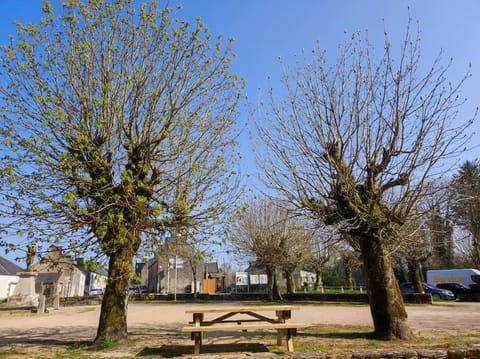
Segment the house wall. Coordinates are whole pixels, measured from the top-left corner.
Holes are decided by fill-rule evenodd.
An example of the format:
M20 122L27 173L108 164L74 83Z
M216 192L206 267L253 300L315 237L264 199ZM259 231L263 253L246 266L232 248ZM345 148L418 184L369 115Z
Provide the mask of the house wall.
M147 284L149 293L182 293L191 292L193 289L193 277L192 270L185 260L180 267L176 269L176 281L175 278L175 268L171 265L167 259L162 258L162 259L151 261L148 266L148 273L141 275L149 278L145 281ZM197 291L201 292L201 286L200 284L203 279L204 274L202 265L199 265L197 269Z
M90 289L102 289L106 288L107 278L108 277L92 272L90 272Z
M149 293L160 293L164 294L171 293L190 293L194 290L193 276L193 272L191 267L186 260L183 260L179 257L177 257L178 263L181 263L176 270L172 264L174 262L174 258L170 258L170 262L167 258L161 258L149 261L148 266L144 265L142 270L138 273L141 275L142 281L147 287ZM201 263L196 266L197 293L203 293L203 280L205 279L206 271L205 264ZM217 285L222 282L218 279L217 279Z
M155 261L150 261L148 264L148 269L146 274L147 276L147 289L149 293L158 293L162 292L159 281L162 275L163 275L163 271L159 268L159 264L158 261L154 260ZM143 271L142 274L143 276Z
M85 274L78 269L79 268L75 268L72 272L70 292L68 293L67 297L82 296L84 295L85 287Z
M85 274L75 266L74 262L69 255L64 255L61 247L51 246L49 255L44 260L31 266L31 271L32 270L38 273L60 273L61 275L56 284L56 294L62 297L66 297L83 296L85 288Z
M19 278L18 276L14 276L0 275L0 299L4 299L12 295Z
M191 268L186 264L188 263L183 263L182 267L175 270L172 266L167 264L169 262L165 262L161 267L162 271L163 270L161 278L159 275L159 282L162 289L163 290L169 293L185 293L187 288L187 287L191 287L193 279L192 272ZM204 273L200 272L197 275L201 277Z
M83 296L85 288L85 276L79 269L75 268L74 270L66 269L61 272L61 275L57 283L57 294L61 297L68 297Z
M316 274L312 272L302 270L298 270L294 272L295 285L296 285L297 290L303 287L305 283L313 285L315 283L316 279Z

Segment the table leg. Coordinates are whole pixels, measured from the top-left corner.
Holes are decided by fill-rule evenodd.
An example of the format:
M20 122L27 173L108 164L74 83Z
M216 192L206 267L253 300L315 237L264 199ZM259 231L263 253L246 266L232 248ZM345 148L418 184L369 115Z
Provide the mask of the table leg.
M292 352L294 351L293 340L293 336L297 335L296 334L296 328L286 329L287 352Z
M195 354L199 354L202 343L203 332L198 332L194 334L192 334L192 339L196 340L195 341L195 347L194 352ZM193 322L196 327L199 327L204 319L204 313L193 313Z
M290 320L291 316L291 311L289 310L284 310L280 311L276 311L276 315L277 317L276 321L279 323L286 323L289 318ZM281 330L277 330L277 346L281 346L283 341L283 337L286 336L286 330L279 329Z
M200 350L202 345L202 333L200 332L193 332L192 334L192 338L194 341L194 354L200 354Z
M285 336L285 330L283 329L277 329L277 346L281 346L283 341L283 337Z

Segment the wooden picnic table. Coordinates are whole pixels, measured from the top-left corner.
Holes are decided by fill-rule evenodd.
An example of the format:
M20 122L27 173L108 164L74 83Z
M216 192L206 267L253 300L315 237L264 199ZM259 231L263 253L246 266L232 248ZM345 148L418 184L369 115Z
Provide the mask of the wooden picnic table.
M282 345L283 338L285 337L288 352L293 352L293 341L292 337L296 335L298 328L306 326L303 324L290 322L292 310L296 310L300 307L289 305L258 305L254 306L204 306L187 309L185 312L192 315L191 325L183 328L182 331L191 333L191 337L195 342L194 353L199 355L202 342L203 332L242 330L241 331L271 329L277 331L277 345ZM268 315L267 312L276 313ZM206 318L207 314L210 318Z

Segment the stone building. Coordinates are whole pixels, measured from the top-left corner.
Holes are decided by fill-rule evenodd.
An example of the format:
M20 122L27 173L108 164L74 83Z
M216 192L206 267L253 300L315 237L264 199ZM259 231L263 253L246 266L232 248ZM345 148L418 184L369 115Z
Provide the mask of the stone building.
M41 292L48 297L60 296L61 297L68 297L83 296L85 288L85 274L77 266L77 264L73 257L63 251L63 247L59 246L51 245L47 256L31 266L31 271L38 273L38 281L41 288Z

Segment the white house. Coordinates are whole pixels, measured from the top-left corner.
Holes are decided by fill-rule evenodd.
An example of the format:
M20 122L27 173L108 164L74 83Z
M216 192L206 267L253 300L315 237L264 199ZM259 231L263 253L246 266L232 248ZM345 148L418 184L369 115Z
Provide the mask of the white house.
M86 261L82 258L76 258L77 267L84 273L85 277L85 295L98 294L103 293L106 287L108 276L108 270L101 265L97 265L93 268L86 264Z
M19 278L16 274L24 270L21 267L10 261L0 256L0 301L5 299L11 295L12 295Z

